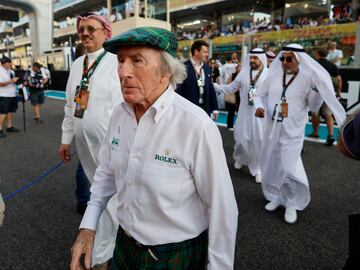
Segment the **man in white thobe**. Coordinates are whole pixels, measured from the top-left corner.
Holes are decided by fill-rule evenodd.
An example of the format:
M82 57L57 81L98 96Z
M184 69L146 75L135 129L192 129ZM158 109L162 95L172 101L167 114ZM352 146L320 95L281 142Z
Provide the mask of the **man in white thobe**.
M93 179L98 162L98 153L109 123L111 114L115 106L123 100L121 92L119 77L117 73L118 63L116 55L107 52L103 49L102 45L105 40L111 37L111 30L110 25L105 17L89 13L88 16L78 17L77 27L81 42L83 43L87 53L76 60L71 67L66 89L66 96L65 115L62 126L62 139L59 152L62 160L67 161L71 160L71 144L74 138L75 140L78 155L85 173L92 185ZM112 257L118 223L115 217L116 205L116 200L112 199L103 213L97 228L97 236L95 246L93 252L93 265L99 265L106 264ZM80 94L83 89L87 91L87 100L85 100L85 104L77 101L81 100ZM81 106L85 106L84 110Z
M240 93L240 104L237 118L234 130L235 145L234 150L233 157L235 161L234 167L240 170L243 165L247 165L252 176L255 176L256 183L261 183L260 152L262 140L263 129L262 127L264 120L259 118L255 117L255 113L253 100L256 89L260 88L261 84L265 81L267 74L267 61L265 51L259 48L255 48L246 57L241 70L233 82L227 85L220 85L214 84L215 90L230 94L239 91Z
M295 223L297 219L297 210L303 210L310 201L310 194L308 181L301 158L301 151L303 146L305 126L308 120L308 109L318 111L324 99L333 112L339 125L345 120L345 111L336 98L331 79L327 71L311 57L305 53L303 48L297 44L290 44L283 48L270 67L267 79L262 87L256 92L255 99L256 116L261 117L267 116L261 153L261 170L263 175L262 188L266 199L270 201L264 208L269 211L273 211L281 205L286 208L284 218L287 223Z

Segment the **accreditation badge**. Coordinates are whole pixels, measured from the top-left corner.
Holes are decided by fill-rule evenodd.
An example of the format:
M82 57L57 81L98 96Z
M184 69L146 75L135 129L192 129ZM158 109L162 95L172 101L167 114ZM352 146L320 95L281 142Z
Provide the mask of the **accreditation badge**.
M89 96L89 91L85 89L81 89L80 92L80 103L81 109L85 110L87 108Z
M82 119L84 114L84 111L86 110L82 109L81 110L81 106L80 103L75 103L75 108L74 117L76 117Z
M287 104L286 99L282 99L281 103L280 104L280 111L281 117L286 118L288 117L288 102Z
M80 88L79 84L76 88L75 94L74 97L74 102L76 103L80 103Z
M256 88L254 86L250 86L250 88L248 92L248 104L249 106L253 106L254 104L254 96L256 92Z
M84 114L84 110L85 110L87 106L87 104L88 94L86 98L86 94L82 93L84 92L84 90L79 86L77 86L75 93L74 101L75 103L75 108L74 117L76 117L82 119ZM83 107L82 102L85 106L86 107L82 108ZM85 95L82 99L82 96L83 94ZM86 93L88 91L85 91Z
M197 80L197 83L200 88L203 84L202 83L202 79L200 76Z
M272 116L272 120L274 121L276 120L278 122L283 122L283 118L284 119L281 115L281 111L279 111L277 110L278 106L278 104L276 104L274 108L274 110Z

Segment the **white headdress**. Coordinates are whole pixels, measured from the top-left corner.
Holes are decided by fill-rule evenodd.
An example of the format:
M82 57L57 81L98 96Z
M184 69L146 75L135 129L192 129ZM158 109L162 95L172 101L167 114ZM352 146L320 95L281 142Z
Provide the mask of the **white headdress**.
M267 61L266 54L264 50L260 48L256 48L252 50L251 50L249 54L246 55L242 65L241 70L239 76L246 79L249 78L250 70L251 69L250 64L250 56L257 56L261 62L263 66L264 69L267 69Z
M283 74L282 64L279 58L282 56L282 52L292 52L295 56L299 64L299 69L302 72L306 72L314 85L319 92L321 96L332 111L339 126L345 120L346 116L345 110L343 108L336 98L334 89L332 81L330 76L328 72L316 61L312 57L307 54L301 45L293 43L295 44L289 44L282 48L281 52L277 56L272 63L269 68L269 72L271 76L278 77L282 78Z

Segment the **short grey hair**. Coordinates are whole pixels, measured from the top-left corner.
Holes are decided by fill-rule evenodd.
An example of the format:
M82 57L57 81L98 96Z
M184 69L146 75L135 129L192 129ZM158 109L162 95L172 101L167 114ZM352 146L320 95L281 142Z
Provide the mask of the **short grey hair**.
M185 65L180 60L175 58L168 53L164 51L160 51L160 57L161 71L164 75L164 73L169 73L171 74L170 79L170 83L173 84L180 84L186 79L187 75L187 71Z

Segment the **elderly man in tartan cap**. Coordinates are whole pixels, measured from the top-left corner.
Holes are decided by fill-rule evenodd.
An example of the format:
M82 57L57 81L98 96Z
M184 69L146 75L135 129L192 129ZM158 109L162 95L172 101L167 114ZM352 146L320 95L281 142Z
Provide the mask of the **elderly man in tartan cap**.
M117 54L119 63L119 74L124 101L116 107L112 115L106 137L100 151L99 163L91 190L91 198L82 221L77 239L73 245L71 270L80 269L80 257L85 254L85 267L89 268L97 221L109 198L115 194L118 203L117 216L119 225L113 257L112 269L214 269L233 269L234 254L238 212L233 189L218 128L203 110L175 93L176 84L181 83L186 76L184 65L175 58L177 46L176 36L167 30L151 27L134 28L104 43L104 49Z

